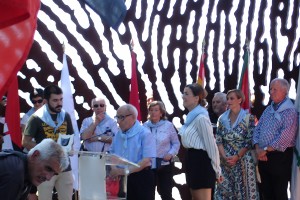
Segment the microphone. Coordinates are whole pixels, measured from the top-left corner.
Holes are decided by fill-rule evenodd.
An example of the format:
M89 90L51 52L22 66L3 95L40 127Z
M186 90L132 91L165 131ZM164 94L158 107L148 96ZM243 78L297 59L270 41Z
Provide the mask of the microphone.
M111 129L108 127L106 127L106 130L104 134L108 134L111 133ZM106 142L104 142L101 152L102 153L103 153L105 145L106 145ZM112 137L111 135L110 137Z
M108 134L111 133L111 129L108 127L106 127L106 130L104 134ZM103 144L102 148L101 153L103 153L106 143L107 142L103 142ZM100 159L102 159L102 155L100 155ZM109 138L112 137L111 135Z

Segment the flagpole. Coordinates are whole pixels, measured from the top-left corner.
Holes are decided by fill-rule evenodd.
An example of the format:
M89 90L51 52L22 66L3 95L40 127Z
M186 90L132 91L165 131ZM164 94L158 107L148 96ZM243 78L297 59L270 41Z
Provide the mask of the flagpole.
M63 54L65 54L65 45L63 40L62 46Z
M246 50L245 54L244 59L245 57L247 53L247 58L248 58L246 63L245 64L245 59L244 62L241 74L239 83L238 88L240 89L242 88L242 84L243 76L242 76L247 68L248 68L249 64L249 54L250 56L249 52L250 50L249 46L249 42L248 38L246 38L245 45L245 52ZM248 67L245 67L246 66Z
M205 39L203 39L202 44L202 54L203 54L205 50L205 46L206 44Z
M80 147L80 136L78 126L75 115L74 103L71 84L67 60L67 56L65 53L66 48L64 43L62 44L63 54L63 65L61 73L61 87L63 91L63 109L67 112L68 112L71 118L74 134L74 138L73 149L74 151L78 151ZM78 155L74 154L73 156L70 156L71 165L72 169L73 177L74 179L73 188L78 191L79 187L79 181L78 176L79 178L78 171Z

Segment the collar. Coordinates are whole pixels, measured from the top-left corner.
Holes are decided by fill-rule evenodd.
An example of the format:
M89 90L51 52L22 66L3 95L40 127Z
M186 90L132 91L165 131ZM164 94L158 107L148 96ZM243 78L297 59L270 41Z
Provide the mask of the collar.
M276 112L282 104L287 100L286 96L282 101L277 104L276 105L273 101L272 104L273 108Z

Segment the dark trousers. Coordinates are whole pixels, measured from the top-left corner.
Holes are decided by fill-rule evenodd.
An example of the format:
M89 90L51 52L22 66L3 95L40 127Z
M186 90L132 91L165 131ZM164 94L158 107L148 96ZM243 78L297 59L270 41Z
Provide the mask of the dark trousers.
M287 148L285 152L277 152L279 151L271 152L267 153L268 161L259 161L258 165L262 183L261 184L262 194L264 200L288 200L287 192L288 184L291 179L291 168L293 156L293 148Z
M155 198L155 189L154 176L154 172L149 168L148 168L139 172L133 173L128 176L127 189L127 200L154 200Z
M159 169L155 169L153 170L155 175L155 181L157 188L157 190L160 195L162 200L173 200L172 196L173 178L173 163L168 165L162 166Z

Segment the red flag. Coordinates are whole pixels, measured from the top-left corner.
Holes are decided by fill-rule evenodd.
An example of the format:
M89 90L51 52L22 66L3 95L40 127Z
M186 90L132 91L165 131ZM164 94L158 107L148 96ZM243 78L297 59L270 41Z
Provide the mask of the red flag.
M36 29L37 13L39 9L40 5L40 0L10 0L8 1L0 1L0 43L2 44L0 50L0 98L6 92L10 84L14 79L17 75L17 73L23 65L26 59L30 49L32 45L34 33Z
M1 1L0 4L0 11L1 9L0 16L0 29L4 28L11 25L16 24L30 17L29 6L28 1L22 0L10 0L8 1Z
M204 82L205 84L205 74L204 61L206 57L206 54L204 53L202 53L201 57L200 66L199 70L197 83L202 86L205 87Z
M249 110L250 113L251 104L250 99L250 95L249 78L248 68L249 64L249 50L248 43L246 43L246 48L244 56L244 61L243 66L239 83L238 89L242 90L245 96L245 100L243 104L242 103L242 108L246 109L244 110Z
M32 45L34 33L36 29L37 15L40 5L40 0L11 0L9 1L0 1L0 42L2 45L0 49L0 98L7 91L7 102L5 120L7 124L8 130L13 142L18 146L21 147L21 136L22 138L20 127L20 114L18 88L17 73L23 65L28 55L30 49Z
M18 80L16 76L15 77L10 85L8 89L7 96L7 102L5 116L5 121L7 125L8 131L5 133L10 135L13 143L19 147L20 148L22 147L21 142L22 138L20 122L20 109L19 105L18 86Z
M204 63L206 56L204 49L205 43L205 41L203 41L202 46L202 53L201 57L199 70L197 83L203 87L204 89L205 85L205 72Z
M132 70L131 85L130 96L129 103L133 105L137 108L138 114L137 120L138 119L140 122L141 120L140 104L139 97L138 85L137 76L136 59L136 55L132 49L131 53L132 61Z

